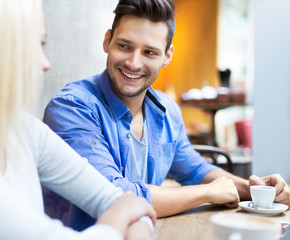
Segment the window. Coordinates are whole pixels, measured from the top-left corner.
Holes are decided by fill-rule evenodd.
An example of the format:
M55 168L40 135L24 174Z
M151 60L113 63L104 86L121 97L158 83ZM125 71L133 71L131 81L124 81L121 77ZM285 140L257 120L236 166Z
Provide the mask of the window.
M218 38L218 67L222 70L228 68L231 70L231 88L236 88L239 90L245 91L248 97L248 102L251 97L253 87L251 73L252 54L251 53L251 33L250 4L250 0L237 1L235 0L220 0L220 6Z

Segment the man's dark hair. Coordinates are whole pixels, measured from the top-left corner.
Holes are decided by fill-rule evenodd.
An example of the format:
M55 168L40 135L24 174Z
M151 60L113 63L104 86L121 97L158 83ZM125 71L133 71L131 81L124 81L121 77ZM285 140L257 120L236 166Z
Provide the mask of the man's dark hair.
M175 9L174 3L170 0L120 0L114 12L116 15L114 19L111 31L111 39L113 36L114 32L117 27L122 17L127 14L131 14L141 18L145 18L153 22L165 22L168 28L167 43L165 51L165 54L171 45L175 29L174 11Z

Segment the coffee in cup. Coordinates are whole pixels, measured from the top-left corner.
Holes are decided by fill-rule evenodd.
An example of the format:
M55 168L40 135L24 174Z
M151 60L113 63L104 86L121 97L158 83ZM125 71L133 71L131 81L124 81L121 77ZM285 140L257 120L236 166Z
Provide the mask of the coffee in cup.
M250 192L252 200L252 201L249 206L249 207L260 208L264 208L268 209L271 208L275 198L276 194L276 188L271 186L266 186L256 185L250 187Z
M215 238L215 240L277 240L280 238L281 228L281 224L274 222L270 220L253 215L246 214L242 213L220 213L212 216L210 220Z

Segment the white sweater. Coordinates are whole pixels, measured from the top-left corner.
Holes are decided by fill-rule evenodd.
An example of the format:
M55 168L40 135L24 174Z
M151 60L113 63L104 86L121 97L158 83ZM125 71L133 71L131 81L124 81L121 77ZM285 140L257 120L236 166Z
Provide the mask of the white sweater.
M122 194L122 190L115 187L104 177L89 164L86 159L82 158L43 123L29 114L24 114L24 125L21 132L21 146L15 149L15 153L19 155L19 159L7 159L5 173L0 175L0 240L54 240L59 239L63 240L78 239L112 239L116 240L123 239L120 233L113 228L107 225L95 225L82 232L76 232L69 228L63 226L60 221L51 219L44 213L41 187L40 183L64 197L81 208L95 218L104 212L112 203L117 198Z

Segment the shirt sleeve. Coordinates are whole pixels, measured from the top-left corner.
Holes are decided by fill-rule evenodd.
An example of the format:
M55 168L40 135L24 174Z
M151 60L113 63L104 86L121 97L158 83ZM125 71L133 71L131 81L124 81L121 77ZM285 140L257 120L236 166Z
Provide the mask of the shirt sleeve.
M95 168L111 182L116 186L121 188L125 191L132 191L137 195L145 198L151 203L151 195L149 187L144 183L140 181L134 182L130 182L122 173L122 164L115 159L120 157L113 158L111 148L115 146L109 146L106 138L112 138L112 136L106 136L107 133L103 131L102 125L107 123L100 118L100 114L94 110L80 99L72 95L56 96L51 100L46 108L43 121L75 150L82 156L88 159L89 163ZM120 144L116 139L116 145Z
M219 168L211 164L206 161L199 153L195 151L186 134L185 127L182 116L180 108L174 103L173 105L174 109L170 109L170 114L174 113L174 116L172 116L173 121L179 125L175 128L178 129L177 138L176 148L173 162L171 168L169 172L177 181L183 185L192 185L199 184L208 173L213 170Z
M19 240L19 239L26 240L36 239L49 240L61 239L72 240L122 240L123 238L117 230L107 225L95 225L82 232L76 232L69 228L63 226L60 221L51 219L42 212L36 209L36 208L22 200L22 196L17 192L13 191L5 179L0 176L0 187L1 191L0 204L0 239Z

